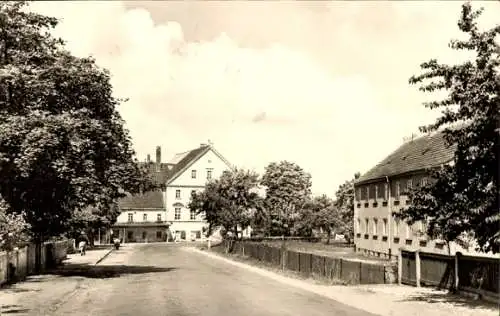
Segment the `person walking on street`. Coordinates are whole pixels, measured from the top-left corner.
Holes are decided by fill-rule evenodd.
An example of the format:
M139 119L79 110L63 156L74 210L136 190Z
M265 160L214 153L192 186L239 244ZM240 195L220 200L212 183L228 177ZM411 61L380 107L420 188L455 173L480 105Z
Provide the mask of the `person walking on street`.
M84 232L82 232L79 238L79 242L78 245L80 253L82 256L86 254L86 247L89 241L88 238Z

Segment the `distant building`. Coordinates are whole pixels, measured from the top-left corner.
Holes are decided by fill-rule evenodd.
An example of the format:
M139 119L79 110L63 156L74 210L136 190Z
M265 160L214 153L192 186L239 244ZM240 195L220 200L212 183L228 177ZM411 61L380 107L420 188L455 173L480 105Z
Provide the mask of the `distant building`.
M421 249L421 251L448 254L448 248L444 241L438 240L431 240L422 232L426 231L425 223L417 223L409 227L405 222L397 220L391 215L393 211L398 211L410 203L406 193L410 189L427 183L430 170L452 162L455 148L447 146L442 133L440 132L408 141L370 170L355 181L354 187L355 193L355 209L354 214L355 240L356 250L365 254L383 256L396 256L401 248L413 250ZM458 250L467 252L454 243L450 246L452 254Z
M201 144L200 147L181 153L175 155L173 159L168 163L174 166L169 172L168 178L165 183L166 187L164 198L167 216L167 220L172 223L170 229L180 240L194 240L201 239L203 234L203 228L207 226L202 215L197 215L189 210L188 206L192 192L197 192L202 191L209 180L218 178L226 170L232 169L232 165L210 144Z
M149 154L146 161L142 165L147 167L150 175L156 183L161 185L161 190L126 197L119 202L121 213L113 228L125 242L136 242L165 241L173 237L179 240L198 240L204 237L203 231L207 224L202 214L197 215L189 210L188 206L192 192L202 191L209 180L219 178L224 171L234 168L211 144L202 144L197 148L177 154L167 163L161 163L161 148L157 146L156 158L155 162L150 161Z

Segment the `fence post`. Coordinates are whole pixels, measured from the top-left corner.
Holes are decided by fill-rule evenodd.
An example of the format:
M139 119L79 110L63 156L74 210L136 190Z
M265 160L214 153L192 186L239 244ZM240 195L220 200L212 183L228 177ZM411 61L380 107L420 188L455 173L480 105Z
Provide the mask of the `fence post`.
M403 263L403 259L402 254L403 250L401 249L399 249L398 258L398 285L402 285L402 277Z
M459 266L460 258L462 254L461 252L457 252L455 253L454 264L454 280L453 289L456 291L458 291L459 287Z
M421 279L421 267L420 256L420 252L421 251L417 250L415 252L415 258L416 276L416 286L419 287L422 285L420 283Z

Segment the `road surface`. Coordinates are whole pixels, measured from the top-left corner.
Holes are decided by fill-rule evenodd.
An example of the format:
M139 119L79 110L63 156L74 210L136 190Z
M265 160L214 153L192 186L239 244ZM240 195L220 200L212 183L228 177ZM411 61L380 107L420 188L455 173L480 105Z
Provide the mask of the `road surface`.
M126 246L121 250L113 252L98 266L68 265L58 270L55 276L44 276L30 280L14 288L22 292L22 298L9 305L3 305L0 314L33 315L94 315L119 316L162 315L177 316L198 315L209 316L236 315L279 316L294 315L374 316L368 313L318 295L282 284L265 277L202 254L182 250L180 245L158 244L142 244L140 245Z

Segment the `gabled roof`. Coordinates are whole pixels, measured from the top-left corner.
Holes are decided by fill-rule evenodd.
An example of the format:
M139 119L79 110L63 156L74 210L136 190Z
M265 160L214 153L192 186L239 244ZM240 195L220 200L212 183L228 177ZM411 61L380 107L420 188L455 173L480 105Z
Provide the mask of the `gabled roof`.
M160 191L150 191L142 194L138 194L130 195L122 199L118 202L120 209L144 209L153 208L162 209L164 208L163 199L163 193Z
M211 151L223 161L228 167L232 168L231 164L217 151L210 145L203 145L187 152L175 155L178 157L182 154L182 159L180 159L174 167L170 170L167 184L171 183L190 167L192 165L203 156L210 151Z
M437 133L423 136L408 142L402 145L395 151L366 173L356 180L356 184L386 177L395 176L401 174L437 167L453 160L455 150L456 146L448 146L444 140L442 131Z
M162 163L158 164L154 162L139 162L140 166L146 168L148 175L153 182L158 185L166 183L167 180L170 172L173 168L175 166L169 163Z

